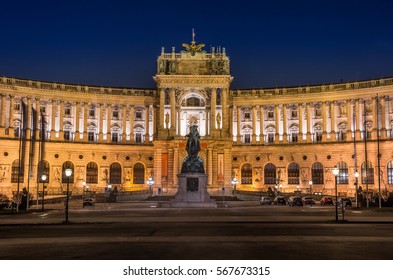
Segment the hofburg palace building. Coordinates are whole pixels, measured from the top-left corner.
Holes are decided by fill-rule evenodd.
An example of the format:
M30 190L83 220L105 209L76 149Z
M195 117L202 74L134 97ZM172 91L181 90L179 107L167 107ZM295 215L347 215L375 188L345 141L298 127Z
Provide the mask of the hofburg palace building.
M154 178L153 195L175 195L178 187L178 178L185 155L186 136L190 125L197 125L202 140L199 155L204 162L209 194L221 194L222 187L229 196L233 188L232 181L236 177L238 191L259 193L271 188L283 193L298 192L332 195L335 191L335 178L331 169L338 166L337 186L339 195L354 196L356 188L355 172L359 173L358 184L372 192L389 192L393 190L393 78L388 78L308 86L243 89L231 89L230 60L224 48L212 49L209 54L193 41L189 44L184 44L181 52L162 50L157 59L157 71L154 77L156 88L144 89L68 84L0 76L0 193L10 196L17 191L26 188L34 195L44 182L48 194L63 194L68 182L73 194L81 193L87 188L102 193L108 185L117 187L120 193L148 192L147 179ZM65 175L66 167L74 170L68 181ZM48 175L43 183L41 178L42 174Z

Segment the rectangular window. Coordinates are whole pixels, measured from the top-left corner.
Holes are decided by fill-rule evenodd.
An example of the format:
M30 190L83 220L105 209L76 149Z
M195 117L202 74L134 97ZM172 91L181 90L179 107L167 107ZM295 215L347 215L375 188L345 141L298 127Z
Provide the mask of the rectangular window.
M296 110L292 110L291 112L291 116L293 119L297 119L298 117L298 111Z
M322 141L322 133L318 132L316 132L315 135L315 141L319 142Z
M20 103L15 103L14 106L14 110L16 111L20 111Z
M118 137L118 133L117 132L113 132L115 133L112 133L112 142L116 142L115 143L119 142L118 139L119 141Z
M119 113L117 110L112 112L114 113L112 115L114 119L118 119L119 117Z
M135 136L135 142L138 143L142 143L142 134L140 133L136 133Z
M294 143L298 142L298 134L296 133L292 133L291 136L291 141Z
M95 140L95 133L93 132L88 132L88 141L90 142L94 142Z
M64 131L64 140L69 141L70 139L70 131L66 131L68 130Z
M320 107L316 107L318 108L315 108L315 116L318 117L322 117L322 109Z
M273 120L274 118L274 112L272 111L268 111L267 114L268 114L268 118L269 120Z
M274 133L268 133L268 141L266 142L270 143L273 143L274 141Z
M138 119L142 119L142 112L140 111L136 111L135 114L135 118Z
M95 116L95 108L90 108L89 111L89 116L90 118L94 118Z
M65 109L64 107L64 114L68 116L71 115L71 108L70 107L66 107Z
M251 139L250 134L245 134L244 137L244 143L250 144L251 143Z
M15 138L19 138L19 137L20 133L19 135L20 129L19 127L14 127L14 136Z
M245 120L246 119L250 119L250 112L245 112L244 115Z

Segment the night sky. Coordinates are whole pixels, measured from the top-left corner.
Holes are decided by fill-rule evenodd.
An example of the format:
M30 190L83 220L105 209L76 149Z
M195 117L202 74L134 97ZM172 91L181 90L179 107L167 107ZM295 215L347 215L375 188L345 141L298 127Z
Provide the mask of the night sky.
M218 1L40 1L1 1L0 6L0 76L68 83L119 87L156 88L152 77L156 72L156 60L163 46L170 53L173 46L180 52L182 43L190 43L193 27L196 34L196 42L206 44L205 51L218 46L225 47L227 54L231 59L231 75L235 77L231 88L263 88L322 84L373 79L393 76L393 1L246 1L228 2L223 0Z

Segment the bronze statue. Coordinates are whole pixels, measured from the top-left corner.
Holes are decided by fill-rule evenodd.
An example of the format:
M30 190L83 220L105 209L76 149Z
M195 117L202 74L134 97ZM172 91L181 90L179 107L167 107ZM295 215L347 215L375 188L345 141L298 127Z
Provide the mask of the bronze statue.
M186 150L188 154L188 156L184 159L182 167L182 173L205 173L203 164L202 160L198 155L199 151L201 150L200 145L200 136L196 125L192 125L191 127L190 125L190 133L186 136L188 136L188 138L186 146Z

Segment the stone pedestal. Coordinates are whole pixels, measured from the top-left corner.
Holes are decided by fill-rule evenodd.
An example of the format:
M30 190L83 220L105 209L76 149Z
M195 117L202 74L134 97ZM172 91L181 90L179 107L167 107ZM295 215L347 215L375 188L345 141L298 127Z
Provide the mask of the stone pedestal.
M170 201L171 207L182 208L180 207L189 208L206 208L217 207L214 199L211 199L209 194L207 191L207 175L203 173L182 173L178 174L179 186L178 191L174 199Z

